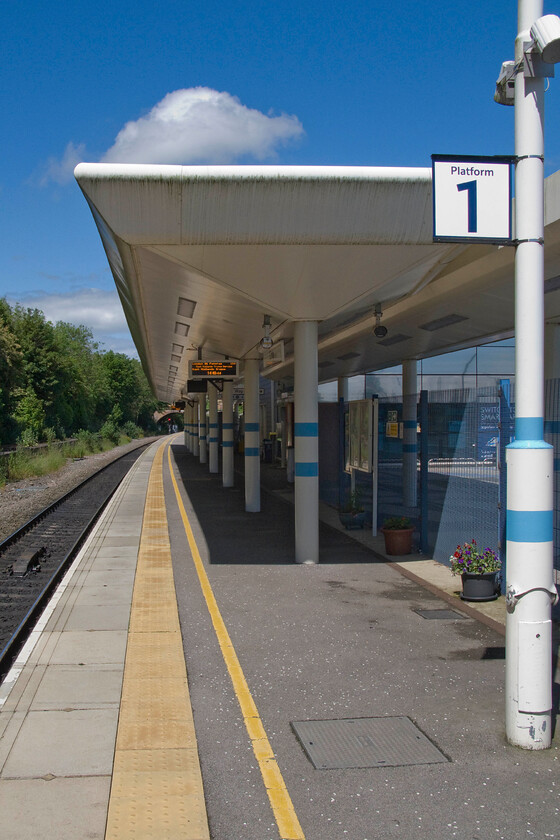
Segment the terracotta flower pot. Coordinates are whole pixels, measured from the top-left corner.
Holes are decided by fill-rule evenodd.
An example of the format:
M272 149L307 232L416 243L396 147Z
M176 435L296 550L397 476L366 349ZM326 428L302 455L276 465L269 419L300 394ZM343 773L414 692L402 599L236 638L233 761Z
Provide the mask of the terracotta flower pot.
M381 529L385 539L385 546L386 554L393 556L406 555L411 553L412 549L412 536L414 532L414 527L406 529Z

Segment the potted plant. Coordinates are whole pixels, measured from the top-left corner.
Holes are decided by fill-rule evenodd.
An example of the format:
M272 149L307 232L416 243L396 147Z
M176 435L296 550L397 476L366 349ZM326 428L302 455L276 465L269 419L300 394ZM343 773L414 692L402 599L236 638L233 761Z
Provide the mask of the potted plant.
M410 554L412 550L412 537L414 529L409 518L405 516L395 516L385 520L381 529L385 540L385 550L387 555L403 555Z
M341 523L346 529L357 528L363 528L365 521L365 513L360 494L358 490L354 490L349 495L346 501L341 507L339 511L339 518Z
M461 599L469 601L488 601L497 599L500 590L499 573L501 566L501 561L495 552L490 548L480 549L473 538L470 543L459 544L450 559L451 568L453 575L461 575L462 583L462 590Z

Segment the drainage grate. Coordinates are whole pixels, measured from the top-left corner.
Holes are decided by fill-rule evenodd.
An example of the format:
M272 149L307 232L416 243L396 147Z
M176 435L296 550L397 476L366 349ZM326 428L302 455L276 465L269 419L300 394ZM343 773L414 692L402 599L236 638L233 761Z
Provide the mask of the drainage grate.
M399 766L440 763L450 761L415 725L407 716L313 721L298 721L291 724L308 757L316 769L339 769Z
M443 619L466 620L467 617L453 610L443 609L417 609L412 611L414 611L422 617L431 620Z

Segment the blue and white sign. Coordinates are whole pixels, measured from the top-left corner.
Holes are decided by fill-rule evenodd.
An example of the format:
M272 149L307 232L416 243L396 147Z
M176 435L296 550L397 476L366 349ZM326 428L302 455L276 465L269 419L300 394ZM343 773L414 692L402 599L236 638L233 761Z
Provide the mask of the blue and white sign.
M433 241L438 242L459 242L472 241L501 244L512 242L512 225L511 221L513 157L495 157L432 155L433 217Z

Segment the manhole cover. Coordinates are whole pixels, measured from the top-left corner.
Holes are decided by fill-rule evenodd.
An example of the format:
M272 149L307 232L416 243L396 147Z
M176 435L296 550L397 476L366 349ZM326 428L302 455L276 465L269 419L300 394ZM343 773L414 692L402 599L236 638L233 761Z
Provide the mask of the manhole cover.
M457 620L466 620L467 617L453 610L443 609L417 609L412 611L414 611L422 617L429 620L445 619L450 620L450 619Z
M310 760L316 769L341 769L398 766L421 764L443 763L449 760L406 716L293 722L292 726Z

